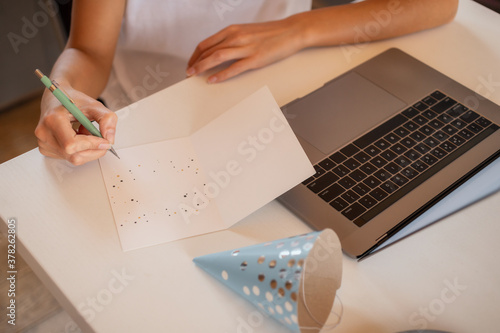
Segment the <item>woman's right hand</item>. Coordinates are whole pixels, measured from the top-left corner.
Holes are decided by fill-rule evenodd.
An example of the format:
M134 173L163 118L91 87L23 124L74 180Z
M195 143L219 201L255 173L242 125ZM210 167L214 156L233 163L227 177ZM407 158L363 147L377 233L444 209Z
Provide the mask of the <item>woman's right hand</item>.
M67 85L63 85L63 89L68 93L85 116L90 120L99 123L100 131L104 138L100 138L92 135L81 125L76 130L73 124L78 123L74 117L49 91L45 91L42 99L40 120L35 130L35 134L38 140L39 149L42 154L49 157L67 160L74 165L81 165L90 161L95 160L105 155L107 151L114 142L117 119L116 114L108 109L101 103L81 92L75 90Z

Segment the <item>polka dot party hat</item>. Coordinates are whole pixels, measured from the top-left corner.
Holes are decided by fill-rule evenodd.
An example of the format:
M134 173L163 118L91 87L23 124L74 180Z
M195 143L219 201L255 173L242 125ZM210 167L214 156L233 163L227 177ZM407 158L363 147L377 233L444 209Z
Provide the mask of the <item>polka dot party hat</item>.
M292 331L304 333L317 332L326 325L330 325L332 316L338 325L341 315L332 311L336 293L341 284L342 268L342 255L340 243L336 234L330 228L325 230L232 250L196 257L193 261L200 267L263 311L286 326Z

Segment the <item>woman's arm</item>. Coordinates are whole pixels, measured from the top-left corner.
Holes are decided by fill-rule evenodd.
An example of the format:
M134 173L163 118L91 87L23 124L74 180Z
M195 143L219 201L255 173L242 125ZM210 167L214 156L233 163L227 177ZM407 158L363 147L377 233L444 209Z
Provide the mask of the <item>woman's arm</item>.
M77 134L71 125L76 120L47 89L44 93L41 104L41 114L39 123L35 131L38 141L40 152L46 156L65 159L76 165L79 165L103 156L114 141L114 136L117 118L114 113L95 100L101 93L106 85L108 79L125 8L125 0L74 0L73 7L71 30L70 35L66 46L53 67L50 78L56 80L72 98L80 109L89 119L99 122L101 132L105 139L92 136L83 127Z
M358 3L323 8L297 14L282 20L263 23L236 25L229 26L201 42L194 52L188 64L187 75L196 75L227 61L236 60L232 65L208 78L208 82L220 82L247 70L261 67L286 57L304 48L318 46L326 46L364 42L390 38L435 27L447 23L454 18L458 5L458 0L366 0Z

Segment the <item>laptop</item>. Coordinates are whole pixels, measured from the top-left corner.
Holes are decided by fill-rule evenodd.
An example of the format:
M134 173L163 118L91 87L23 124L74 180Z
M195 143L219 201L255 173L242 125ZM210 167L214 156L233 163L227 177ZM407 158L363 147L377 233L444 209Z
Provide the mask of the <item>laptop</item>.
M282 107L283 112L316 170L316 174L279 197L279 201L314 228L320 230L331 227L339 236L344 252L352 257L360 259L365 257L500 155L500 107L471 90L400 50L393 47L327 83L320 88Z

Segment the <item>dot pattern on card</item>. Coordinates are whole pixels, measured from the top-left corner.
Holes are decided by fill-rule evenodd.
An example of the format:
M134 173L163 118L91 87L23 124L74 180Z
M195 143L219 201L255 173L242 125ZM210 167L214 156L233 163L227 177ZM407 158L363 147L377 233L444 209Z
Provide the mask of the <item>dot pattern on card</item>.
M148 163L144 165L138 164L133 166L125 173L117 173L114 181L110 183L109 193L112 205L116 206L120 210L126 211L126 215L124 219L120 221L119 227L128 227L140 223L147 223L155 217L162 215L164 221L179 214L179 203L184 202L189 203L188 201L197 194L197 190L189 189L184 192L176 193L171 202L163 205L159 205L155 208L151 209L146 205L142 205L142 196L137 194L142 192L137 188L145 186L149 188L155 186L156 181L161 181L167 171L170 177L174 173L180 178L191 178L199 174L200 171L194 158L187 157L187 159L177 160L172 159L168 162L166 170L160 166L160 161L156 159L156 163ZM145 173L150 175L145 177Z
M185 237L191 233L193 228L199 228L199 221L206 219L211 219L218 214L217 208L210 204L210 199L201 194L207 181L189 142L182 139L168 141L123 149L119 150L120 160L113 156L105 156L106 160L101 162L101 167L113 215L124 250L136 248ZM207 232L202 227L199 232Z

